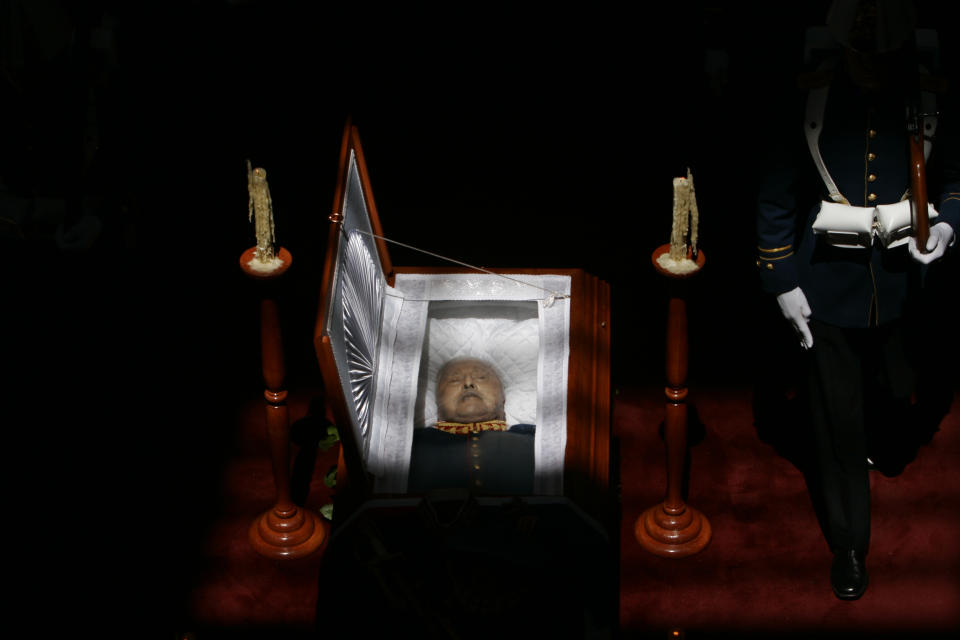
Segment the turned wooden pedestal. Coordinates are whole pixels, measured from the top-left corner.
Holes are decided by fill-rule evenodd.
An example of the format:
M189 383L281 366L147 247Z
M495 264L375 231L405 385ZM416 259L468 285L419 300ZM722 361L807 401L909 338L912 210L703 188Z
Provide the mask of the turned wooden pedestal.
M249 539L255 550L262 555L272 558L297 558L313 553L322 545L327 536L327 525L318 514L298 507L292 500L290 486L290 428L284 381L285 373L276 286L276 281L290 266L293 258L286 249L280 248L277 255L283 263L272 271L264 272L253 269L250 264L255 252L255 246L242 254L240 264L246 274L256 281L259 290L262 369L266 388L264 393L267 431L277 498L273 507L256 518L249 529Z
M652 258L654 267L668 279L669 301L666 334L666 400L665 432L667 479L667 492L663 502L644 511L636 521L634 529L635 537L643 548L657 555L668 557L683 557L699 552L709 543L712 532L708 519L700 512L684 503L682 493L684 466L687 449L687 389L686 384L688 352L686 294L686 280L698 273L706 259L701 251L696 258L697 269L687 274L677 274L663 268L658 262L658 258L669 251L669 245L663 245L654 252Z

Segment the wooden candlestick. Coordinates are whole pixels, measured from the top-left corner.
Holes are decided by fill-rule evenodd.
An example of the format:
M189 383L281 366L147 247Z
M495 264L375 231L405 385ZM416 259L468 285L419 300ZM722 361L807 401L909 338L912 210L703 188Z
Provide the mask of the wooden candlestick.
M694 257L691 250L687 258L694 263L696 269L680 272L668 270L659 258L670 251L670 245L663 245L653 252L652 261L655 268L669 279L669 300L666 336L666 405L665 434L667 473L667 492L663 502L644 511L636 521L634 529L635 537L643 548L657 555L668 557L683 557L699 552L709 543L712 531L708 520L701 512L685 504L682 494L684 465L687 449L687 400L688 390L686 386L688 349L685 280L699 272L706 260L702 250Z
M267 429L277 498L273 507L256 518L249 529L249 539L255 550L262 555L272 558L298 558L314 553L327 539L327 525L318 514L298 507L291 498L290 481L290 425L284 385L285 370L275 282L290 266L293 257L282 246L276 256L280 263L270 269L256 259L257 247L252 247L243 253L240 259L241 268L260 285L260 319L262 370L266 388L264 393Z

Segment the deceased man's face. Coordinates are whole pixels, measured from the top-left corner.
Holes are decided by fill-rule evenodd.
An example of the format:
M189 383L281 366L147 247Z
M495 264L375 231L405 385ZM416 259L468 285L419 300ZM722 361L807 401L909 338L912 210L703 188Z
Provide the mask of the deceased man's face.
M451 362L444 366L438 378L437 389L438 419L457 422L476 422L504 418L504 394L501 382L492 368L483 361L474 359L465 359Z

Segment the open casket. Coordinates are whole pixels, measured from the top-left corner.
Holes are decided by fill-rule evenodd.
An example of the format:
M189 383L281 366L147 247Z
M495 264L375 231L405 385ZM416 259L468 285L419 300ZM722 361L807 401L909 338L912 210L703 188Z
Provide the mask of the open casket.
M483 627L475 615L479 601L489 604L483 620L494 626L500 613L516 623L520 602L533 631L542 632L554 624L564 632L590 618L615 625L615 615L605 611L617 589L609 542L613 502L610 495L609 285L579 269L509 269L495 272L462 267L421 269L391 265L356 128L348 124L344 133L323 277L322 296L314 337L328 404L342 436L327 575L335 575L319 607L351 606L345 585L366 591L365 607L391 609L393 617L363 617L367 632L393 631L401 615L419 611L425 620L439 616L474 633ZM477 491L471 486L452 492L413 492L407 484L415 429L429 429L436 416L435 381L440 364L463 354L494 362L503 383L507 422L535 424L532 490L521 496ZM356 619L346 631L357 633ZM557 615L559 608L576 619Z
M462 267L421 269L391 265L356 128L348 124L343 137L339 173L327 249L315 342L327 396L343 440L342 489L362 498L408 495L407 483L414 429L429 428L436 416L434 389L437 368L451 357L475 355L496 363L505 386L507 422L536 424L534 496L566 496L591 515L603 520L609 508L610 424L609 346L610 342L609 285L579 269L509 269L495 273Z

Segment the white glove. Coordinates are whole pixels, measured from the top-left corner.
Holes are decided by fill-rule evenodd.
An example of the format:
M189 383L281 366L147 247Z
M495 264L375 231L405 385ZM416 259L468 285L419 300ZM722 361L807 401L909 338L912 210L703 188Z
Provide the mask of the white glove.
M789 291L777 296L777 301L784 316L792 325L797 332L801 340L801 345L805 350L813 347L813 338L807 322L811 315L811 310L804 293L799 286Z
M929 230L929 235L926 246L928 253L922 253L918 250L916 240L912 238L908 244L909 252L913 259L923 264L928 264L943 256L946 250L954 241L954 231L950 224L946 222L940 222L931 226Z

